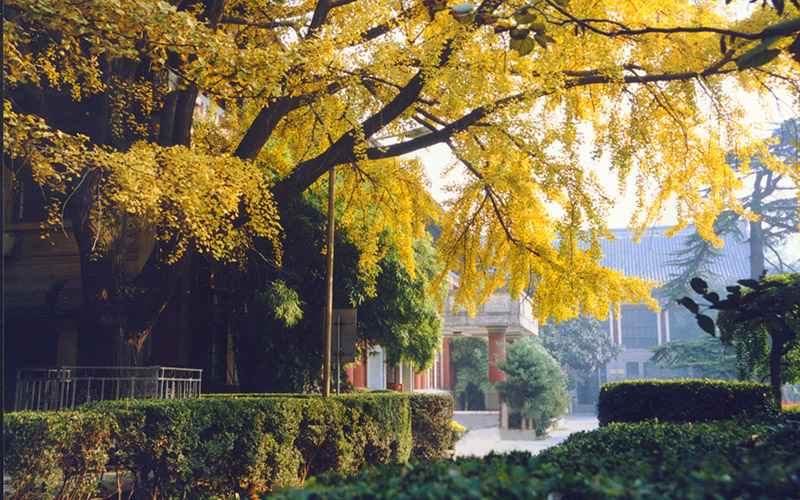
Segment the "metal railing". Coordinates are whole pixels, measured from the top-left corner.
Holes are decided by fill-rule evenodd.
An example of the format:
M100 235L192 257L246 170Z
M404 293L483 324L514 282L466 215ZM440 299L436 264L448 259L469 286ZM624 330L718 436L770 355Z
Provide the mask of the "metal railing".
M201 388L202 369L155 367L80 367L34 368L18 369L17 374L14 411L29 410L54 410L73 407L87 402L96 401L126 399L163 399L199 397Z

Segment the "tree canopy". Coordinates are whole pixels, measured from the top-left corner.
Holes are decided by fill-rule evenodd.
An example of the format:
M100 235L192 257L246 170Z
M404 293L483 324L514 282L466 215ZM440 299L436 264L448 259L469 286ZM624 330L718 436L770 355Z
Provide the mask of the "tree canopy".
M592 373L601 366L615 359L622 352L622 348L614 345L608 333L608 328L595 318L587 317L580 317L557 324L548 324L541 327L540 336L542 344L547 350L561 365L565 372L570 378L570 388L574 388L575 384L582 382L585 376Z
M447 144L457 160L467 175L453 187L442 222L443 278L451 269L461 272L457 303L472 310L498 286L508 284L512 294L532 290L536 316L562 319L581 313L604 316L612 303L646 300L649 284L600 266L600 240L608 236L607 215L612 203L596 172L607 169L622 185L631 178L640 201L630 223L640 229L658 220L671 199L676 203L682 225L693 220L703 236L713 240L712 222L721 209L741 209L735 197L738 181L723 157L728 150L745 159L755 151L741 96L748 92L786 95L798 108L798 7L756 10L741 20L725 14L716 1L598 2L583 0L483 1L476 5L434 0L387 2L376 0L172 0L8 0L4 10L4 159L11 172L40 182L52 205L51 222L68 218L81 249L88 327L139 348L168 296L187 253L200 252L217 259L244 259L254 237L272 240L279 261L280 209L336 165L347 207L341 222L353 230L367 274L380 257L378 237L386 228L396 231L401 259L413 273L413 244L437 209L425 192L428 184L419 162L408 156L436 144ZM158 240L145 267L133 277L119 271L126 233L130 229L154 231ZM199 93L224 110L222 117L194 113ZM584 145L606 163L589 164L578 154Z
M432 281L436 274L435 251L428 240L422 239L415 244L415 276L411 275L402 262L395 247L391 247L378 263L379 270L375 280L374 295L365 297L362 303L353 302L358 308L359 338L373 344L378 344L386 350L386 363L393 366L403 362L413 363L414 368L418 373L430 368L441 345L443 321L439 313L439 304L443 299L445 291L441 286L438 291L432 288Z
M750 289L745 288L742 292L741 307L730 309L721 309L716 323L719 328L722 342L735 348L737 356L737 371L739 379L754 378L765 380L774 377L773 384L796 384L800 379L800 273L781 275L767 275Z
M566 375L557 362L547 351L536 338L524 337L508 345L506 359L497 363L507 380L496 384L502 396L508 403L510 414L520 415L525 419L531 419L537 434L543 435L551 424L552 420L561 417L567 409L568 399L566 392Z
M747 211L749 235L744 233L742 221L745 214L730 210L722 212L716 219L713 226L715 233L719 235L727 233L742 241L748 240L750 257L750 279L759 279L766 270L773 273L796 272L791 261L787 261L780 248L788 238L800 231L800 216L798 210L799 191L787 177L800 170L800 122L795 118L780 123L773 131L765 152L743 161L729 154L729 161L746 187L745 193L739 200ZM714 289L722 290L727 283L724 277L712 272L713 262L725 253L694 231L685 238L684 248L674 253L674 259L668 263L677 268L678 272L673 274L670 280L661 287L659 293L671 303L692 292L689 285L691 278L701 277Z
M728 295L723 299L715 292L710 291L706 282L698 277L691 280L691 287L707 301L706 310L701 311L699 304L689 297L684 297L678 302L694 314L699 326L712 336L716 336L716 326L720 331L720 340L727 345L733 345L736 351L737 373L738 378L769 377L776 404L781 402L781 387L783 383L796 383L800 374L800 292L800 274L796 274L768 275L758 280L739 280L739 285L727 287ZM719 311L716 321L704 313L709 311Z
M486 338L480 337L450 337L449 342L450 361L455 377L455 381L453 389L455 398L460 409L467 410L485 410L485 392L492 387L489 381L488 372L489 361L488 354L488 342Z

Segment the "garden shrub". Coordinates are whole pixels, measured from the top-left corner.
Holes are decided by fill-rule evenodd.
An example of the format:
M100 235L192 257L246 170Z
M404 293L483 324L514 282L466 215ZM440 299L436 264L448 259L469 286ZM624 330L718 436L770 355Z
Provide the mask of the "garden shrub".
M798 402L793 404L786 404L782 406L782 414L786 419L800 421L800 405Z
M412 456L421 459L426 459L443 456L445 451L449 449L452 442L452 422L454 411L454 399L448 394L434 394L410 393L409 398L411 413L411 425L413 440Z
M4 450L3 465L4 473L10 477L10 499L26 499L75 498L83 496L95 490L108 460L107 450L111 431L114 427L113 419L101 414L85 414L69 411L56 412L20 412L4 414L3 421Z
M329 398L272 396L220 397L174 400L128 400L100 402L82 406L79 411L10 413L4 416L5 470L11 477L15 498L51 498L56 495L61 479L66 476L68 491L89 492L97 486L93 474L100 474L107 464L121 473L131 474L131 488L138 495L160 498L227 498L236 493L243 499L265 490L302 483L306 476L330 471L350 474L365 466L409 459L412 446L411 410L408 395L390 392L357 394Z
M350 407L360 409L358 417L344 422L349 428L345 431L363 440L363 465L374 465L396 461L406 461L411 456L413 439L413 427L414 409L410 403L409 395L404 395L393 392L386 393L357 393L336 397L344 404Z
M137 482L148 491L161 492L168 497L186 495L191 498L212 498L226 491L245 495L290 484L302 483L307 476L327 472L354 473L361 466L408 459L411 442L408 398L395 394L339 396L326 399L318 397L253 396L232 398L221 397L167 401L125 401L105 402L94 406L94 410L116 413L120 419L119 462L121 468L134 472Z
M134 476L134 487L165 497L215 498L222 490L246 495L272 487L296 483L300 459L294 444L298 430L300 404L292 400L273 399L217 400L186 399L182 400L119 401L99 403L90 410L110 414L118 420L119 430L114 436L113 461L119 469L131 471Z
M422 463L392 464L361 472L354 476L325 475L314 478L302 490L284 489L261 498L288 500L312 498L322 500L412 498L441 499L534 499L573 498L601 500L623 498L695 499L728 498L753 499L777 498L796 499L800 490L800 457L796 452L796 444L800 439L800 425L791 422L777 423L737 420L701 424L683 423L657 424L652 422L636 424L617 424L591 432L577 434L561 444L534 457L525 451L501 455L491 454L482 458L460 458L455 461L433 460Z
M506 377L506 381L500 382L497 386L502 396L508 403L510 417L530 420L537 435L544 435L554 419L561 417L567 409L568 399L566 392L566 375L560 366L541 344L538 340L532 337L525 337L507 346L506 360L496 363Z
M775 413L774 405L770 396L770 389L768 385L747 382L681 379L677 380L636 380L604 384L601 388L598 401L598 416L600 427L613 422L636 422L652 419L663 421L686 422L728 419L738 415L767 416Z

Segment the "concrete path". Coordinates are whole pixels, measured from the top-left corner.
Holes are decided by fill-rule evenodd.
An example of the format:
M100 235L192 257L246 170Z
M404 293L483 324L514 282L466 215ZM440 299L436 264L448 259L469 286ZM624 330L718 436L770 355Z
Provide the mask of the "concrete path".
M463 412L456 412L454 419L460 424L470 429L466 436L456 444L456 456L483 456L492 451L500 453L512 451L528 451L535 454L542 450L558 444L565 440L569 435L575 432L592 430L598 428L597 416L588 414L571 414L564 417L559 423L555 429L550 431L546 437L533 440L502 440L497 419L493 427L483 427L471 428L470 424L476 419L474 415L467 417L458 415Z

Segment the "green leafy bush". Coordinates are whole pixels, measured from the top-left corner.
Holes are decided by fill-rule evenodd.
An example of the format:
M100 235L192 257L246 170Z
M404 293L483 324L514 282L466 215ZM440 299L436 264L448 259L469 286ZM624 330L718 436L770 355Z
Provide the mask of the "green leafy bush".
M408 460L412 449L412 411L409 395L386 392L357 394L328 398L260 395L174 400L135 400L109 401L85 405L78 411L9 413L4 416L4 469L11 478L13 498L26 499L52 498L60 492L73 492L84 497L96 487L96 478L107 465L132 476L129 481L134 494L155 498L186 498L199 499L251 497L258 492L283 486L301 484L308 476L325 472L353 473L365 466ZM437 435L435 427L448 407L452 416L452 398L427 396L415 404L418 426L431 436ZM441 432L450 433L450 422L448 418Z
M110 434L115 424L112 419L104 415L65 411L61 412L22 412L3 414L4 453L3 462L4 473L9 475L11 489L8 498L23 499L79 498L95 490L108 460L107 452Z
M444 452L449 449L452 442L452 422L454 411L454 399L448 394L433 394L411 393L409 397L411 412L411 424L413 440L412 451L412 456L421 459L426 459L443 456Z
M531 421L537 434L541 435L545 433L552 420L563 415L566 410L568 399L566 392L566 375L558 364L537 339L530 337L520 339L507 347L506 360L496 363L506 377L505 381L497 384L501 394L508 403L510 415Z
M299 431L299 421L302 414L302 400L274 399L220 399L209 400L126 401L104 402L94 406L88 411L112 415L118 421L118 430L113 434L112 461L119 469L132 472L134 479L134 489L160 494L165 498L216 498L221 491L248 494L271 487L297 483L297 474L301 459L294 445Z
M677 500L723 498L759 499L774 498L796 499L800 490L800 457L796 452L796 443L800 441L800 424L788 422L768 424L756 421L737 420L698 424L661 424L647 423L614 425L594 431L575 435L563 443L536 456L521 452L477 458L461 458L456 461L434 460L421 463L393 464L362 472L355 476L323 475L309 481L303 490L285 489L263 497L282 500L315 498L319 500L420 498L431 499L584 499L653 498Z
M679 379L680 380L638 380L604 384L601 388L598 403L598 417L601 427L613 422L636 422L652 419L680 422L719 420L746 414L751 416L770 415L774 413L774 406L770 398L770 389L768 385L745 382Z

